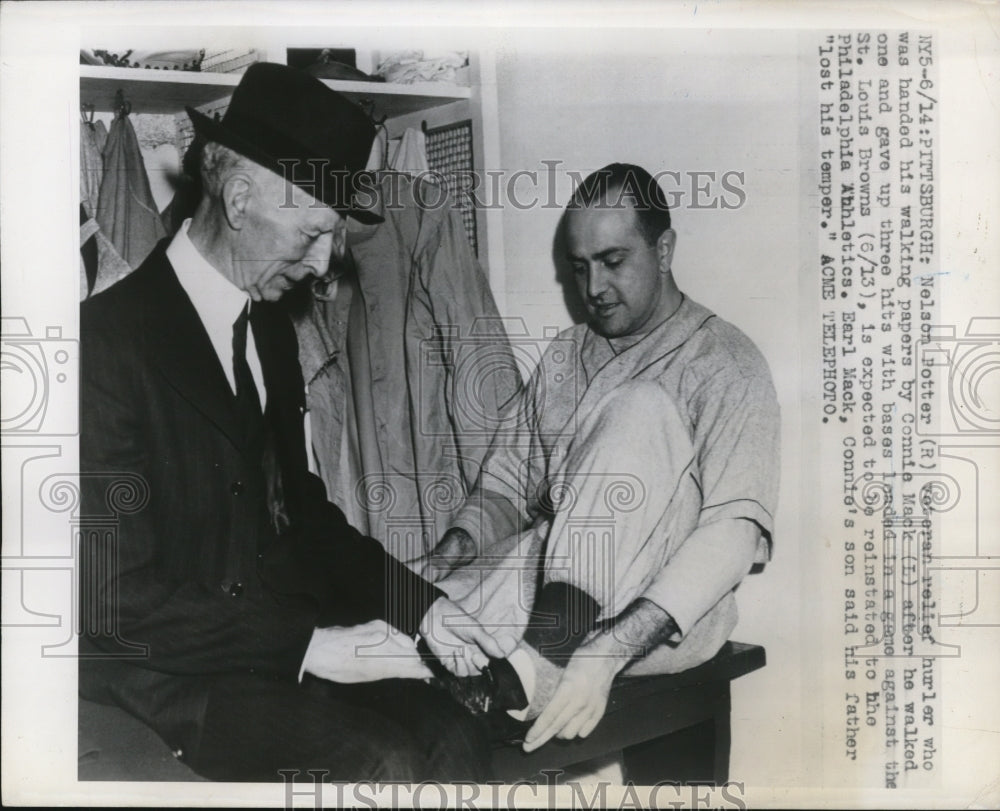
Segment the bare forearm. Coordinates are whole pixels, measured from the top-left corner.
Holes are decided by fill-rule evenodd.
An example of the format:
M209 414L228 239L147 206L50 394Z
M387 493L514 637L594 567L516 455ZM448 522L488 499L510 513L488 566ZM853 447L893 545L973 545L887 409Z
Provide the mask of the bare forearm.
M608 665L618 672L634 659L647 655L653 648L669 640L678 630L676 623L670 615L656 603L639 597L622 612L612 625L591 638L584 647L586 654L608 659Z

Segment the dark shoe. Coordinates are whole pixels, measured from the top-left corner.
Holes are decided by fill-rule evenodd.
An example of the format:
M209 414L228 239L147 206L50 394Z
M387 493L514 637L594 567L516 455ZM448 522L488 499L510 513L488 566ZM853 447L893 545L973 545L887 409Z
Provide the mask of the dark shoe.
M491 669L488 665L479 676L461 678L447 672L432 678L430 684L449 693L453 700L468 710L472 715L477 716L489 713L496 705L497 685L493 677Z
M477 676L461 678L453 675L436 662L429 665L435 674L430 683L448 692L454 700L474 715L484 715L494 711L501 712L512 709L523 709L528 702L522 686L513 668L507 660L491 658L489 663Z
M449 693L452 698L475 717L480 718L486 724L487 734L491 741L514 745L521 745L527 732L531 727L534 721L518 721L507 714L506 709L517 709L517 706L505 706L505 702L497 696L498 685L491 668L487 667L479 677L460 678L448 673L444 676L431 678L430 683L437 688Z
M453 699L475 716L487 714L495 710L522 709L528 702L519 678L508 660L490 657L489 662L479 675L470 677L457 677L445 668L430 651L422 637L417 644L418 652L433 674L430 684L449 693Z

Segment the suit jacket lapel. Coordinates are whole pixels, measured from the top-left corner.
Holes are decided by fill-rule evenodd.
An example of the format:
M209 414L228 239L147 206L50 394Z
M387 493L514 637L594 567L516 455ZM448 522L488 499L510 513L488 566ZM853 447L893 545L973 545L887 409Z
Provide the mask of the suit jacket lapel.
M166 240L149 259L155 264L147 309L152 356L171 386L223 432L235 446L242 448L246 444L240 428L233 394L218 357L198 314L177 278L165 254Z

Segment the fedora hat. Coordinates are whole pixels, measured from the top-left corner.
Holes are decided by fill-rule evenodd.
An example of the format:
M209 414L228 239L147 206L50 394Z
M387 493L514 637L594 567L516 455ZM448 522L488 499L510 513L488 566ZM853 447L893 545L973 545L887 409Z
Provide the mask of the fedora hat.
M263 62L249 66L233 93L227 111L219 122L189 107L185 108L198 135L202 140L220 143L283 177L339 212L367 224L383 222L382 216L354 204L375 135L375 127L361 108L311 75L287 66Z

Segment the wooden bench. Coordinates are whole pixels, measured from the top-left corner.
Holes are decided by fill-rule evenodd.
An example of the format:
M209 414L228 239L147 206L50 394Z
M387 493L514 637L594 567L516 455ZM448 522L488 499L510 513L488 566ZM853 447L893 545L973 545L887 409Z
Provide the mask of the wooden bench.
M696 668L675 675L620 678L614 685L605 716L589 737L570 741L554 740L529 755L516 745L497 743L493 759L497 779L507 782L536 779L545 782L542 770L560 769L612 753L622 752L626 779L643 786L663 782L722 784L728 780L730 745L730 681L765 666L765 650L759 646L729 641L712 660ZM172 755L169 749L152 731L120 709L80 700L79 780L202 780Z

